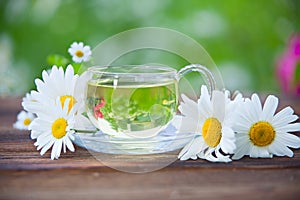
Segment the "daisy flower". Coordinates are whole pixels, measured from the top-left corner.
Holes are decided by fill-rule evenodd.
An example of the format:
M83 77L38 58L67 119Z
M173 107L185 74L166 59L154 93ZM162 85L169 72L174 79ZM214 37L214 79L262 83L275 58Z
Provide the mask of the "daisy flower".
M73 129L75 125L75 120L76 104L69 110L68 106L70 99L65 100L63 107L60 103L60 98L57 98L56 103L48 106L47 108L41 108L39 117L35 118L29 126L29 130L31 130L31 139L37 139L34 145L37 146L37 150L41 150L40 154L43 155L47 152L46 151L52 147L51 159L58 159L60 155L62 148L65 153L67 148L74 153L74 149L75 150L71 140L74 140Z
M74 73L73 66L69 65L64 73L64 71L62 67L53 66L49 74L45 69L42 73L42 80L36 78L35 82L37 87L37 91L33 90L30 94L32 100L28 100L29 98L23 99L22 105L24 109L39 116L41 111L42 110L50 105L55 104L57 98L59 98L60 105L64 107L66 100L70 100L67 106L69 112L76 103L77 105L76 116L75 118L77 122L75 127L78 129L84 129L92 126L90 121L85 118L82 114L85 110L84 105L84 92L86 83L90 76L88 73L84 73L80 76ZM33 133L38 135L38 132Z
M60 99L60 104L63 105L66 99L70 99L68 107L69 111L76 102L79 106L83 106L83 99L82 94L85 92L81 91L75 90L75 87L79 78L77 74L75 76L73 67L70 64L66 69L65 74L62 67L53 66L49 74L45 69L42 73L43 80L38 79L34 80L37 87L37 91L31 91L31 97L35 101L28 101L23 99L22 105L24 109L30 112L39 114L37 112L41 106L47 106L55 101L58 96Z
M235 136L232 128L235 118L235 112L242 98L241 94L237 95L234 100L230 100L228 92L213 91L211 99L206 86L201 86L201 96L197 103L182 95L183 101L179 108L179 109L184 116L182 121L183 125L179 131L192 132L196 133L192 141L183 148L179 155L180 160L195 159L198 157L204 159L214 162L230 162L231 160L227 154L233 153L235 149Z
M237 119L236 125L234 128L236 132L236 142L237 148L233 157L236 160L241 158L245 155L255 158L261 157L262 158L271 158L275 155L280 156L286 156L293 157L293 152L287 147L300 148L300 141L299 137L289 133L290 132L300 131L300 123L291 123L298 119L298 116L294 115L294 111L291 107L287 107L275 114L278 104L278 98L272 95L268 96L263 107L257 94L253 94L252 97L244 102Z
M28 130L28 128L31 123L35 118L35 115L29 112L23 111L21 111L17 116L17 120L13 125L14 128L21 130Z
M90 57L92 53L90 49L90 46L86 45L85 47L81 41L80 43L74 42L68 50L68 51L72 57L72 60L77 63L86 62L90 60Z

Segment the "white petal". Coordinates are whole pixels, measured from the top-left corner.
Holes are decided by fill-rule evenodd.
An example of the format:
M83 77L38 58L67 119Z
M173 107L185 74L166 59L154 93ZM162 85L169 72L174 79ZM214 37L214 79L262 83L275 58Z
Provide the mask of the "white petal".
M211 115L213 111L212 102L211 104L210 96L208 92L207 87L204 85L202 85L201 90L201 95L198 101L198 107L199 111L202 110L205 112L204 116L211 117L207 115Z
M28 127L25 127L23 123L19 121L13 124L14 129L15 128L21 130L28 130Z
M47 84L48 88L53 88L52 97L53 98L55 99L57 96L61 96L66 95L65 87L64 82L64 72L62 67L56 68L58 67L53 67L51 72L50 75L51 81L52 79L51 84Z
M219 162L219 159L215 157L211 154L210 154L204 158L207 159L205 160L212 162Z
M65 73L65 78L64 83L66 87L66 92L70 92L68 93L72 94L74 93L74 89L75 83L74 81L76 81L74 74L74 71L72 65L68 65Z
M220 162L230 162L233 160L231 160L229 155L222 155L219 150L219 148L216 152L216 155Z
M279 118L280 119L275 120L273 119L271 123L272 123L273 127L277 128L278 126L278 128L282 126L284 126L288 124L297 120L298 118L298 116L294 115L287 115L287 116Z
M238 122L234 125L233 129L234 131L240 133L244 133L248 132L251 126L251 125L250 123L244 124L238 123Z
M68 149L72 152L76 151L75 150L74 146L73 145L73 144L70 139L67 138L65 141L65 145L66 144Z
M235 140L232 140L224 138L220 141L220 145L223 152L227 154L230 153L230 154L234 153L235 148L236 150Z
M31 139L35 139L43 133L38 131L32 130L30 135L31 137Z
M235 142L235 135L232 129L227 127L223 127L222 130L222 137L220 142L220 146L223 152L226 153L233 153L236 147Z
M56 140L52 140L48 142L42 149L40 153L42 155L43 155L48 151L55 141Z
M83 51L85 52L89 52L90 50L90 46L87 45L83 47Z
M250 128L252 126L253 122L249 117L247 114L242 114L244 115L239 115L240 118L239 119L237 123L238 124L243 127L245 128L249 127Z
M291 157L293 156L293 152L287 147L283 144L278 141L275 140L269 147L270 153L271 153L278 156L286 156Z
M178 108L183 115L192 117L196 119L197 117L198 119L198 114L197 103L190 99L184 95L182 95L183 102L180 104L179 108Z
M257 147L253 145L253 146L250 147L250 152L249 156L253 158L258 158L259 156L259 147Z
M69 134L68 137L72 140L74 141L75 139L75 137L73 133L71 134Z
M76 50L72 48L69 48L68 51L72 57L74 54L75 54Z
M51 79L50 79L49 75L46 70L43 70L42 75L43 80L46 85L48 82L50 82Z
M287 116L293 115L294 111L289 105L288 107L287 107L283 109L279 112L273 117L272 124L277 122L278 121L282 120L283 119Z
M292 123L294 124L290 124L280 127L281 128L276 128L276 131L279 132L299 132L300 130L300 123Z
M81 63L83 60L83 58L81 57L74 56L73 55L72 60L77 63Z
M75 118L75 122L76 122L74 126L74 129L81 130L96 130L96 129L93 125L89 119L84 116L80 114L81 115L76 115Z
M51 129L51 122L47 121L43 120L45 119L39 118L34 119L30 124L29 127L30 130L40 131L41 132L47 131Z
M262 148L257 148L258 152L258 157L261 158L271 158L272 157L267 148L265 147L260 147Z
M24 111L22 111L17 115L17 119L20 120L24 120L27 116L26 112Z
M56 140L54 143L53 148L52 146L51 158L52 160L57 159L60 155L62 144L62 140Z
M278 98L272 95L269 95L266 100L264 104L263 110L261 116L260 115L260 120L264 120L270 122L272 121L273 117L278 105Z
M37 142L36 143L40 146L36 149L38 150L40 149L48 143L50 142L53 137L50 134L46 133L47 134L42 134L37 138Z
M222 155L218 150L215 151L216 157L211 154L213 153L210 153L207 157L206 155L205 159L212 162L227 162L225 163L230 162L232 161L227 154L227 156Z
M72 100L69 98L67 98L64 102L64 104L62 112L64 113L68 113L69 106L69 102Z
M35 83L37 87L38 92L44 95L49 98L52 97L49 95L54 94L56 93L55 89L52 88L50 84L45 84L42 80L38 79L35 79Z
M178 126L180 133L197 133L201 132L200 121L199 119L195 119L188 117L183 117L182 119L182 123L180 127L179 128Z
M178 158L180 158L180 160L186 160L192 157L193 156L197 155L202 149L201 150L202 144L201 146L202 142L201 140L203 140L202 137L198 136L196 136L193 140L186 145L179 154Z
M213 116L217 118L220 122L223 122L225 114L225 106L226 108L225 101L225 97L223 92L217 91L213 91L212 99L213 111Z
M196 157L198 156L194 155L189 158L195 160L198 158Z
M247 119L247 123L248 122L252 123L258 121L262 111L261 110L261 104L259 99L257 95L255 94L253 94L250 101L248 99L243 103L241 105L243 108L241 113L241 110L239 114L241 117L242 115L244 119Z
M262 107L261 102L257 94L253 94L251 98L253 107L252 110L253 108L254 116L252 116L256 118L254 119L259 119L259 117L262 112Z
M74 42L71 44L71 48L77 48L78 44L77 42Z
M237 123L244 125L246 127L250 127L253 123L257 121L258 119L257 120L254 116L254 112L253 107L250 101L246 101L248 102L244 103L242 107L243 107L243 112L239 112L238 117L238 121Z
M237 142L237 147L234 154L232 158L233 160L237 160L241 158L246 155L249 155L250 153L251 144L249 142L245 141L240 141L242 142Z
M23 107L26 111L34 113L38 115L41 113L43 113L45 110L45 106L43 105L39 102L22 102L22 105Z
M58 140L58 145L56 155L55 159L56 158L57 160L60 156L62 148L62 145L63 141L62 140Z
M40 92L44 90L45 90L44 82L43 81L39 79L35 79L35 84L37 88L38 92Z
M291 134L287 133L285 134L278 134L276 135L276 139L278 139L287 146L294 148L300 148L300 138L298 136Z
M74 96L77 98L80 96L85 96L83 95L86 88L86 83L91 79L92 75L92 73L90 73L87 71L83 73L77 78L75 88L76 88Z

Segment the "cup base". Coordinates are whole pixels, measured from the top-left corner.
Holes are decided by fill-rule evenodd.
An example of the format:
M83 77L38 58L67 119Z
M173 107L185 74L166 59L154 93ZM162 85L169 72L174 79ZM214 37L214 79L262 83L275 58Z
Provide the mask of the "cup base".
M187 133L179 132L175 124L169 124L165 129L161 131L156 135L152 137L143 138L129 137L128 138L112 136L113 135L106 134L100 131L94 134L78 133L75 134L75 139L74 143L79 146L91 151L96 152L111 154L139 155L156 154L164 153L174 151L182 148L194 137L194 133ZM181 119L181 116L176 116L177 119Z

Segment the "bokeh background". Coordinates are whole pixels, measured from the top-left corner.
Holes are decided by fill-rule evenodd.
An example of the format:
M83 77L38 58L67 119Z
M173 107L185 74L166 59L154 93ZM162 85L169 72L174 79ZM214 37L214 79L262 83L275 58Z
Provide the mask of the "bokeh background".
M93 48L100 42L115 34L131 29L142 27L163 27L179 31L193 38L203 46L215 62L223 77L226 88L237 89L249 92L253 91L281 93L275 69L278 57L285 49L291 35L300 29L300 0L228 0L224 1L216 0L189 0L185 1L163 0L91 0L87 1L73 0L0 0L0 95L22 95L30 89L34 89L34 79L40 76L42 70L50 67L46 57L51 54L61 54L68 57L67 49L73 41L82 41ZM179 68L187 64L185 60L171 56L150 56L142 55L130 56L126 64L139 64L145 62L160 62L165 59L164 63L169 63L172 67Z

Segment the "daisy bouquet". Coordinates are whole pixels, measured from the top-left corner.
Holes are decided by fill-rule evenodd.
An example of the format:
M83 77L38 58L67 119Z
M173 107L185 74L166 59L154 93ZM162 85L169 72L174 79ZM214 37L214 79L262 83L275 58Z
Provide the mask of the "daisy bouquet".
M246 98L240 93L231 94L227 89L222 91L216 90L210 92L205 85L202 85L200 98L195 101L184 95L178 108L181 114L181 127L176 131L186 133L193 133L194 137L190 140L180 152L178 156L179 160L196 159L204 159L213 162L230 162L246 156L257 158L270 158L274 156L293 156L293 151L289 148L300 148L300 138L291 132L300 132L300 123L295 122L298 118L291 107L287 107L276 113L279 99L273 95L268 96L263 106L257 94L253 94L250 98ZM66 152L66 150L75 151L73 143L74 135L79 130L90 132L98 131L90 122L85 113L84 102L84 89L87 79L85 73L80 75L76 74L79 65L90 60L92 53L89 46L85 46L82 42L78 43L74 42L68 50L74 63L67 65L69 61L56 55L51 57L52 61L56 60L58 64L63 63L66 67L58 67L54 64L50 70L42 72L42 79L35 79L36 89L29 93L23 98L22 105L25 111L19 113L14 128L30 130L31 138L36 140L35 145L42 155L52 147L51 159L59 159L61 151ZM95 116L104 117L100 109L105 106L106 101L100 101L94 112Z
M37 89L30 92L23 98L22 105L25 111L19 112L17 121L13 126L20 129L27 129L31 131L30 135L32 139L36 139L35 145L42 155L52 147L51 159L55 159L59 158L62 148L65 153L67 148L71 151L75 151L73 144L75 130L82 129L88 130L93 132L95 129L84 115L84 87L82 83L86 82L84 74L80 76L74 73L74 68L70 63L66 68L54 66L49 70L44 70L42 73L42 79L36 79L35 82ZM74 42L68 50L75 64L90 60L91 51L89 46L84 46L82 42L78 43Z
M274 156L285 156L292 157L294 152L288 147L295 148L300 148L300 138L290 132L300 132L300 123L294 123L298 118L291 107L287 107L276 113L279 99L272 94L267 97L263 106L257 94L253 94L250 98L244 98L241 94L237 94L234 98L231 98L229 91L222 92L218 91L213 91L212 96L209 95L206 86L202 86L200 97L196 103L183 95L183 102L178 108L184 116L183 123L188 124L188 131L194 131L195 135L191 142L184 147L178 156L181 160L194 159L199 158L214 162L229 162L233 160L237 160L245 156L249 156L255 158L271 158Z

